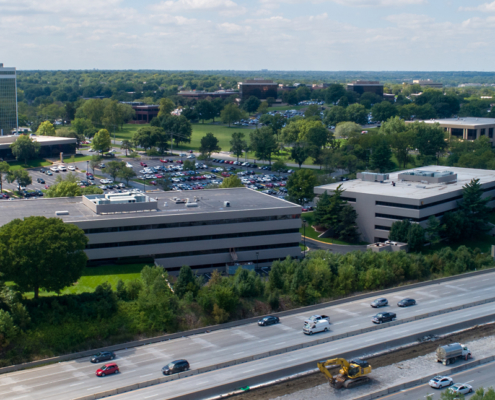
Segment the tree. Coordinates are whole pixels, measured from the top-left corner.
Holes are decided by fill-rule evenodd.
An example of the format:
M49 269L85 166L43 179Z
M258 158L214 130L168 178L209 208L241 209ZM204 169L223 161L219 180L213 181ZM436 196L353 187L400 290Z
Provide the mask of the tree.
M302 142L298 142L300 143L295 143L291 150L290 158L296 162L299 166L300 169L301 167L304 162L308 157L310 152L309 146Z
M158 179L156 180L156 184L164 191L170 191L172 188L172 183L169 177L168 176L160 179Z
M75 118L71 123L71 127L75 130L78 135L90 138L93 137L96 132L96 128L93 125L89 119L83 118Z
M220 116L223 123L228 123L228 124L230 128L231 123L234 122L238 121L243 118L244 113L243 112L236 104L230 103L232 104L227 104L221 112Z
M232 134L232 138L230 142L231 146L230 151L232 153L237 157L237 161L239 161L239 157L243 154L243 152L247 147L247 143L244 139L245 135L241 132L235 132Z
M24 186L25 187L31 184L32 184L32 179L30 175L26 170L22 169L21 170L17 170L11 171L8 172L6 180L10 183L17 182L18 186L18 190L20 190L20 186Z
M326 102L330 104L335 103L343 96L346 94L346 90L343 85L339 84L332 84L327 88Z
M272 115L266 114L261 116L260 121L261 123L265 124L271 128L274 135L277 135L277 141L281 130L287 122L286 118L279 114Z
M4 192L3 191L3 182L4 174L8 174L10 170L10 166L7 162L3 161L0 161L0 193Z
M414 251L420 251L424 244L425 238L425 230L418 224L411 224L408 231L407 237L407 241L409 248L409 250Z
M325 227L329 225L328 217L334 217L330 215L328 211L330 206L330 197L326 191L319 197L319 198L315 208L314 215L313 213L314 224L317 226L323 226Z
M196 170L196 166L194 161L192 160L185 160L183 164L183 170L186 171L192 171Z
M101 126L104 113L105 104L102 100L96 99L91 99L85 101L81 108L81 113L82 111L83 116L90 120L94 125ZM76 111L76 117L82 117L78 115Z
M463 212L459 211L451 211L444 214L442 221L445 227L445 234L449 242L456 242L460 240L464 237L464 227L466 223L466 218Z
M310 118L315 117L321 120L320 109L317 105L313 104L309 106L308 107L305 112L304 115L305 118Z
M380 173L381 172L385 172L392 168L394 164L391 160L392 153L388 144L385 139L380 139L373 149L370 159L370 168L374 170L378 169Z
M389 239L390 240L399 242L406 243L408 239L408 233L411 226L411 222L408 220L404 220L402 221L398 221L394 222L391 226L391 229L388 237Z
M256 158L269 161L271 166L271 161L272 153L276 151L278 147L278 145L274 137L270 128L266 127L262 127L261 129L257 129L250 133L250 147L255 153Z
M128 151L132 151L133 147L133 146L130 140L124 139L121 143L121 149L126 151L125 152L126 156L128 155Z
M50 136L55 136L55 129L53 125L50 121L43 121L39 126L37 131L36 132L37 135Z
M266 102L261 102L257 110L258 113L262 114L262 115L267 113L268 111L269 106L267 102L265 101Z
M95 169L99 164L101 160L101 157L97 155L93 155L90 161L89 162L89 166L93 172L93 175Z
M290 105L296 105L298 102L298 97L296 92L292 90L290 91L284 91L283 95L282 96L282 101Z
M100 152L105 152L109 150L111 146L111 138L109 132L105 129L100 129L95 135L91 143L91 146L93 150Z
M212 102L207 100L201 100L196 104L196 108L195 108L198 113L199 117L199 119L203 121L203 125L205 121L206 120L212 119L215 117L216 109Z
M82 189L74 182L67 181L63 181L51 186L46 193L46 197L52 198L61 197L74 197L82 195Z
M267 97L266 101L270 108L271 107L273 106L273 105L276 101L277 100L273 97Z
M177 281L174 286L174 292L179 298L183 298L186 293L189 292L193 293L194 296L196 296L200 288L196 278L193 273L189 266L182 266L180 270L179 275Z
M36 216L13 220L0 228L0 241L4 246L5 250L1 269L5 275L15 283L22 292L34 291L34 297L38 298L40 289L57 292L77 281L81 276L87 261L87 257L84 250L88 241L83 230L72 224L65 224L60 218L48 218Z
M440 220L433 215L429 217L426 229L425 230L427 237L428 241L432 244L436 244L440 242L441 238L441 234L442 232L445 228L445 226L441 224Z
M287 171L287 165L281 160L277 160L273 163L272 167L272 171L280 173L283 172Z
M32 159L36 157L39 151L40 145L39 143L32 140L29 136L25 135L20 135L10 146L12 153L16 158L18 160L23 160L26 165L28 159Z
M459 211L465 215L464 233L463 236L467 238L471 238L476 236L480 233L489 231L492 227L488 224L490 209L486 204L492 200L491 196L482 197L483 195L483 190L479 179L472 179L470 182L463 186L463 198L459 205Z
M345 110L346 112L346 119L347 121L351 121L361 125L365 125L368 121L368 112L364 106L360 104L357 103L349 105Z
M175 105L173 101L171 99L167 98L162 98L160 101L159 112L158 117L160 117L166 115L170 115L173 110L175 109Z
M414 137L412 131L408 129L404 121L398 117L394 117L384 122L380 129L380 133L385 134L390 145L396 156L397 160L402 167L405 168L407 163L411 158L409 155L409 151L411 150L414 143Z
M126 186L127 185L129 184L129 180L135 177L136 175L135 170L134 172L133 168L128 167L124 165L119 171L118 170L117 177L118 177L126 182Z
M184 116L166 115L159 118L154 118L150 124L154 127L160 127L164 130L166 134L171 136L177 145L180 143L190 143L191 139L192 131L192 126L188 119Z
M117 176L119 176L120 171L126 166L125 162L121 161L111 161L106 164L105 172L109 174L113 179L114 180L116 180Z
M397 115L397 110L395 106L391 103L387 101L383 101L383 102L375 104L371 109L372 117L374 121L385 121Z
M305 201L311 201L314 196L314 188L317 184L317 180L316 176L314 172L308 169L301 169L294 172L289 178L287 182L287 188L290 198L299 204L303 205Z
M140 147L146 150L153 148L156 144L158 140L159 135L165 131L161 128L152 126L150 127L143 127L137 130L132 137L132 141L136 147Z
M409 126L414 137L414 143L421 156L427 160L429 158L438 160L440 155L445 149L447 145L444 138L444 134L443 130L438 123L434 124L428 124L421 122L415 122Z
M103 113L102 122L106 129L110 131L114 131L124 124L124 116L117 100L110 100L106 102Z
M342 206L342 207L338 216L338 223L335 229L336 234L339 240L342 240L348 242L357 242L359 238L358 228L356 222L358 215L355 209L350 204L346 204Z
M232 175L232 176L225 178L222 183L219 187L222 188L229 188L244 187L244 185L241 181L239 177L236 175Z
M335 126L341 122L349 121L347 119L347 113L345 108L340 106L334 106L324 111L324 123L328 126Z
M336 127L335 131L335 135L337 138L340 137L346 139L353 136L359 135L362 129L363 128L359 125L353 122L340 122Z
M103 194L103 190L98 187L94 186L90 186L86 187L82 187L81 190L81 195L86 195L99 194Z
M201 138L200 146L200 150L201 154L207 156L208 160L213 152L217 152L221 150L220 146L218 145L219 141L218 140L213 134L214 133L207 133L206 135Z
M244 103L242 107L243 107L244 110L251 114L257 110L261 103L261 101L255 96L250 96Z

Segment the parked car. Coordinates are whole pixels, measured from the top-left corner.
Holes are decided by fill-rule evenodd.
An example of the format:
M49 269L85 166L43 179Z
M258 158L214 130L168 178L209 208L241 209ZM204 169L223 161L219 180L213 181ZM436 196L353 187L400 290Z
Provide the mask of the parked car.
M68 171L67 170L67 169L64 165L60 165L59 167L58 165L58 170L64 172Z
M115 363L110 363L103 366L96 371L96 375L100 377L103 377L107 375L113 374L117 374L120 372L119 369L118 365Z
M100 352L92 356L90 360L93 363L97 363L102 361L106 361L115 359L115 353L108 351L102 351L104 352Z
M184 372L182 371L187 371L190 367L189 363L185 360L177 360L168 364L162 368L162 371L163 375L171 375L177 373Z
M45 184L45 183L44 179L41 178L37 178L37 182L41 184Z
M126 162L126 167L128 168L132 168L133 167L132 164L131 164L128 162Z
M375 300L370 304L372 306L370 307L376 308L383 307L388 305L388 300L385 298L379 298Z
M147 164L143 162L140 162L140 165L144 167L147 167Z
M53 172L57 172L55 173L59 172L59 168L55 166L54 166L49 169Z
M445 376L436 376L429 381L429 386L433 388L441 389L441 388L453 385L454 383L453 379L449 377Z
M45 174L49 176L52 176L53 174L50 170L46 170Z
M70 165L66 168L71 171L75 171L76 169L74 166Z
M410 298L406 298L404 299L399 301L397 304L399 307L406 307L416 305L416 301L414 299Z
M266 326L276 324L280 322L279 318L275 316L267 316L263 318L262 318L258 321L258 325L261 326Z
M457 394L467 394L473 392L473 389L471 385L467 384L468 383L462 384L459 383L454 385L448 390L452 393Z
M383 313L376 314L376 315L372 317L372 322L375 323L379 324L392 321L396 319L396 315L395 313L387 312L381 312Z

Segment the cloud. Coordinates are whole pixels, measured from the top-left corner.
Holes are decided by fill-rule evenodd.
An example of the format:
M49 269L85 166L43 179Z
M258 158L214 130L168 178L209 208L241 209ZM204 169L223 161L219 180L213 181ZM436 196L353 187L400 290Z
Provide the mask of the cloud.
M460 6L459 11L471 11L490 12L495 12L495 1L491 3L485 3L475 7L461 7Z
M220 14L228 16L240 15L246 12L245 8L240 6L232 0L168 0L149 6L151 10L170 13L176 12L193 11L218 11Z
M265 7L275 8L279 7L281 3L288 4L308 4L306 3L318 4L331 2L346 6L357 7L396 7L414 5L421 5L428 4L428 0L258 0Z

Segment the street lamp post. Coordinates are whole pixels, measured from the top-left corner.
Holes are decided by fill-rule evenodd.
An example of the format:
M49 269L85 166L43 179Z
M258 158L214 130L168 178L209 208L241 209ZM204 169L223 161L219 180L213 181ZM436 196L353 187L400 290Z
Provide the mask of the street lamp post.
M87 162L86 174L89 173L89 160L85 161Z
M306 249L306 245L305 241L306 237L305 233L306 221L307 220L303 220L303 228L304 226L303 230L304 234L303 232L303 240L304 246L303 257L305 257Z
M256 252L257 261L256 265L256 269L258 269L259 265L259 252Z

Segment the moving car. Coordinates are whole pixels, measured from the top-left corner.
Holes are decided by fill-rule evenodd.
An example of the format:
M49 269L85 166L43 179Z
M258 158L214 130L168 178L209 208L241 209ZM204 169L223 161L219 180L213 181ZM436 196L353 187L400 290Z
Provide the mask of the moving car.
M471 385L467 384L461 384L459 383L454 385L450 388L449 389L450 392L456 394L465 394L473 392L473 389Z
M258 325L261 326L266 326L276 324L280 322L279 318L275 316L266 316L258 321Z
M162 370L163 375L170 375L188 370L190 367L189 363L185 360L176 360L163 367Z
M90 360L93 363L95 363L103 361L111 360L115 359L115 354L112 352L106 351L102 351L104 352L100 352L92 356Z
M405 299L399 301L397 304L400 307L406 307L416 305L416 301L413 299L409 298L405 298Z
M376 314L376 315L372 317L372 322L375 323L379 324L392 321L396 319L396 315L395 313L387 312L381 312L383 313Z
M370 307L376 308L383 307L388 305L388 300L385 298L379 298L375 300L370 304L372 306Z
M115 363L110 363L103 366L96 371L96 375L100 377L103 377L107 375L113 374L117 374L120 372L117 364Z
M450 386L454 384L453 379L449 377L445 376L436 376L429 381L429 386L433 388L437 388L440 389L444 387Z
M320 321L325 320L329 322L330 322L330 317L325 315L314 315L304 321L306 323L316 322Z

